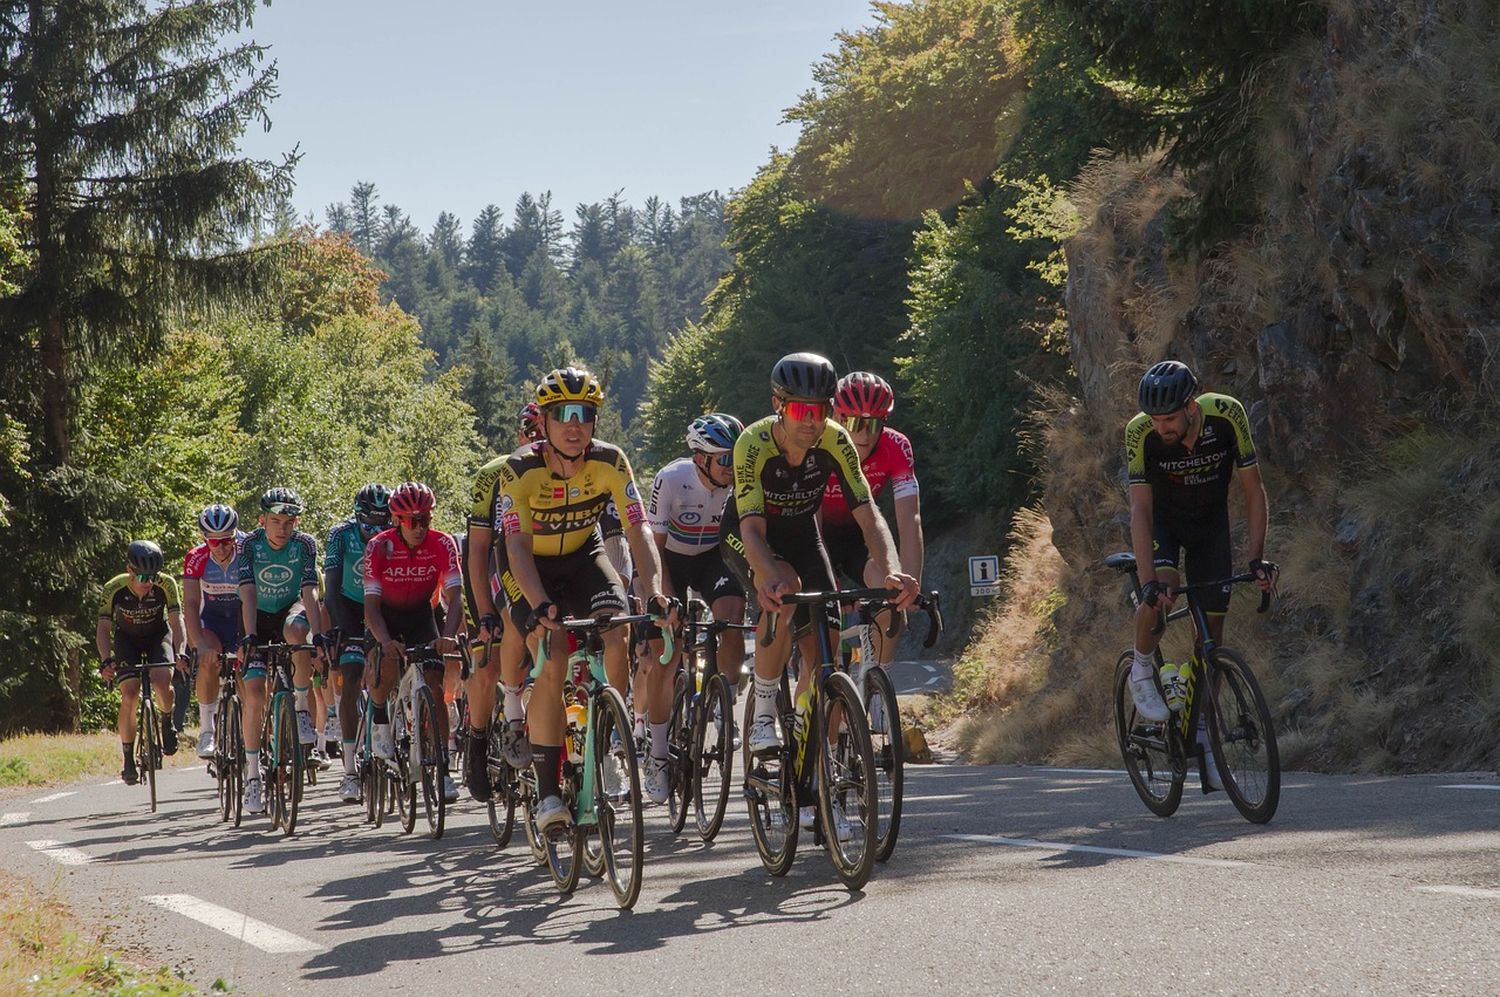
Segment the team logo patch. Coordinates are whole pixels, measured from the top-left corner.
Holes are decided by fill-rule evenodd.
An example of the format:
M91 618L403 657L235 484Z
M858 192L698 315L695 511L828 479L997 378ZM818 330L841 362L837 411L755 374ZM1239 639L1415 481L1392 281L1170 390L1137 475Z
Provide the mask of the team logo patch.
M636 525L640 523L644 520L644 512L639 504L632 504L626 508L626 518L631 525Z
M510 512L514 505L513 497L507 494L502 496L500 504L500 510L502 514Z
M286 565L276 564L270 564L261 568L257 574L258 582L268 587L277 588L289 584L293 577L292 569Z
M638 502L640 497L634 481L628 481L625 488L625 493L630 500Z
M760 440L764 442L770 442L771 437L769 433L763 431L758 434Z
M568 494L570 498L576 498L581 495L581 491L578 487L574 487L568 490Z
M698 523L701 519L701 515L693 511L686 511L681 514L680 519L682 523L691 525Z

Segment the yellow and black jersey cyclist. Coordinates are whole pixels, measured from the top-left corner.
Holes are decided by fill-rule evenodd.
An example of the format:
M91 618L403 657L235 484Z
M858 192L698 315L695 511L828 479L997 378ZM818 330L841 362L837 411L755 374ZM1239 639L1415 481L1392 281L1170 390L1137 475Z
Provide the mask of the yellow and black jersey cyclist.
M819 531L816 514L831 475L836 476L858 525L888 587L900 591L897 608L906 608L918 597L917 580L904 572L888 528L871 500L857 450L847 432L829 418L838 377L828 359L810 352L783 356L771 373L773 415L748 426L734 446L734 487L721 521L720 538L726 564L740 576L747 592L754 591L765 614L757 648L755 674L755 716L748 740L751 752L773 751L781 744L774 720L775 700L781 674L790 656L793 630L802 631L804 660L817 661L817 644L806 607L782 606L781 595L803 590L832 590L835 579ZM775 641L768 641L765 627L774 612L783 617ZM837 629L837 607L831 607L830 629ZM799 694L811 673L805 669L797 687Z
M539 624L555 630L561 617L605 616L624 612L628 604L622 580L608 560L596 525L612 498L620 512L633 558L652 604L665 613L670 604L661 594L660 565L654 542L647 536L641 497L625 454L618 447L593 440L594 425L604 395L597 379L585 369L570 367L552 371L537 385L536 402L542 411L544 439L509 456L500 469L499 527L505 539L509 569L503 580L514 623L525 629ZM558 788L564 718L562 692L568 641L550 640L549 659L532 692L526 716L540 798L536 822L543 831L569 819ZM628 633L624 627L604 633L605 666L610 683L623 693L628 687Z
M1159 636L1152 633L1158 611L1170 611L1175 600L1166 587L1177 584L1184 571L1189 582L1227 578L1233 574L1228 499L1230 480L1238 477L1246 499L1251 569L1264 591L1274 583L1275 566L1262 560L1268 526L1268 502L1257 462L1246 411L1238 400L1223 394L1199 393L1197 378L1184 363L1165 360L1148 369L1137 388L1140 411L1126 426L1125 440L1130 496L1132 545L1144 598L1138 612L1131 689L1139 713L1148 720L1164 720L1170 715L1151 675ZM1205 610L1215 640L1222 639L1223 619L1229 603L1229 586L1196 597ZM1204 767L1210 781L1217 781L1217 769L1210 757ZM1206 744L1206 731L1199 729L1200 740Z
M101 676L107 681L114 681L117 666L172 663L184 668L187 660L179 655L184 645L180 590L174 578L162 573L164 558L160 547L152 541L132 540L127 551L127 570L105 583L99 608L96 641L101 661ZM122 780L131 785L138 780L133 750L140 680L132 677L120 682L121 700L117 724L123 752ZM153 669L149 675L163 719L172 717L175 697L170 669ZM176 754L178 737L170 722L162 723L162 752L167 755Z

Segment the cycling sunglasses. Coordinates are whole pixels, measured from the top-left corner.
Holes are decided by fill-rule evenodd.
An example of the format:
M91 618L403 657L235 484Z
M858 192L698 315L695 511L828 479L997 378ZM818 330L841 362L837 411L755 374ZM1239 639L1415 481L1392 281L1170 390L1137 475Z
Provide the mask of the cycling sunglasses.
M418 513L407 515L396 515L395 518L400 522L410 527L425 526L430 525L432 518L431 513Z
M148 583L156 581L160 573L140 574L138 573L133 575L136 582L143 583Z
M875 417L848 416L840 419L841 424L850 434L869 433L878 434L882 427L882 420Z
M236 541L236 537L230 536L228 537L205 537L205 542L210 547L218 547L226 545L233 545Z
M794 422L804 422L809 421L820 422L826 420L830 411L830 404L825 401L810 401L788 400L783 403L782 410L783 417Z
M597 407L586 403L562 403L551 406L547 410L548 415L556 421L563 423L573 422L588 424L595 422L597 415Z
M729 467L733 465L734 457L732 451L727 451L718 454L714 454L707 451L697 451L708 459L710 463L715 464L721 467Z

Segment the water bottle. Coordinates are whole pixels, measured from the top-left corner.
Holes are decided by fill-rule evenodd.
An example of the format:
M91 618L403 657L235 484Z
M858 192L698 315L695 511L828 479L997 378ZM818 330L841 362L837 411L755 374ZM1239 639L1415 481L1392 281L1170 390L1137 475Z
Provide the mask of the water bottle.
M1181 673L1181 665L1170 663L1164 663L1159 672L1161 684L1166 704L1171 712L1181 712L1185 704L1186 694L1186 683Z

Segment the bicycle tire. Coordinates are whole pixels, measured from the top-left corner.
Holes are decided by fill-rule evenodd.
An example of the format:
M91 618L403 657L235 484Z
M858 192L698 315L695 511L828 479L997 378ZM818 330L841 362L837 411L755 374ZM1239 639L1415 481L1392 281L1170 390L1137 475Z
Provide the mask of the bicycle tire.
M691 793L699 837L704 842L712 842L721 828L726 815L733 769L733 707L729 681L723 674L715 672L706 684L694 720L694 730L691 737Z
M742 766L745 773L745 797L757 851L766 870L773 876L785 876L795 856L800 827L795 780L792 770L790 745L785 742L778 752L757 757L750 753L748 736L754 720L755 696L745 696L743 731ZM784 741L791 728L791 706L784 681L778 695L777 705ZM757 784L762 782L773 791L767 792Z
M835 716L839 721L837 735L820 737L817 746L817 797L825 847L839 879L851 890L863 889L873 871L876 858L879 803L874 758L861 697L847 673L835 671L825 680L818 708L822 712L821 732L831 731ZM841 812L852 829L847 841L838 835L836 816Z
M689 697L683 673L679 672L674 687L668 731L669 765L669 785L668 804L669 826L674 835L679 834L685 826L692 798L691 759L691 731L688 723Z
M523 782L521 803L525 834L534 863L539 866L548 865L548 854L545 841L537 827L535 819L535 811L538 802L536 798L534 784Z
M231 739L228 757L232 778L232 784L230 792L233 806L232 822L234 827L240 827L243 819L244 781L246 761L243 732L243 708L241 702L236 695L233 700L228 715Z
M137 741L141 746L138 759L138 769L148 785L150 810L154 814L157 810L156 760L157 754L156 729L153 690L149 680L142 680L140 689L141 703L137 720Z
M631 909L639 898L642 883L644 860L644 823L639 768L633 751L629 749L631 725L626 705L618 691L606 686L595 698L595 716L591 726L595 739L596 786L604 785L603 770L606 765L616 765L623 769L625 798L619 801L597 793L595 803L598 835L604 860L606 877L620 909ZM611 741L622 746L621 750L610 751Z
M397 715L393 710L392 721L393 731L400 730L400 735L394 738L395 771L386 770L390 781L387 790L393 794L399 824L404 834L409 834L414 830L417 816L417 788L412 776L410 761L413 731L407 719L404 706Z
M584 830L571 820L567 826L545 835L541 835L547 867L560 894L568 897L576 891L581 875L585 850ZM576 802L576 776L569 773L570 763L565 759L563 776L560 781L563 801L570 813L575 812Z
M417 706L413 734L419 744L421 760L418 775L422 790L423 811L432 840L440 839L444 831L446 814L446 802L443 790L443 745L435 704L430 689L423 685L417 689Z
M1127 650L1120 655L1115 671L1113 700L1116 731L1123 763L1138 796L1152 814L1168 818L1178 809L1182 796L1186 761L1176 756L1181 752L1181 743L1172 724L1176 719L1175 715L1164 722L1148 721L1138 716L1129 687L1134 652Z
M517 797L518 782L515 772L504 759L501 730L504 723L503 715L497 715L490 725L486 746L486 775L490 782L491 794L486 806L490 831L498 848L503 849L507 847L513 835Z
M299 741L295 710L290 706L290 694L283 694L287 701L279 711L280 745L278 749L278 776L284 799L282 834L289 837L295 832L299 808L303 775L303 751Z
M209 763L216 782L216 798L220 824L230 819L232 807L229 795L232 782L226 748L229 736L228 711L229 706L227 698L221 697L214 710L215 749Z
M1253 823L1263 824L1271 820L1278 807L1281 775L1275 725L1258 682L1248 665L1238 653L1229 648L1216 648L1210 660L1208 714L1209 736L1224 790L1243 817Z
M875 663L865 669L863 698L874 758L878 802L876 859L880 862L888 861L895 848L900 828L904 788L904 731L895 689L886 669Z
M595 824L581 828L578 843L581 850L582 874L591 880L603 878L606 872L605 844L597 831L597 816ZM570 725L568 729L568 757L581 760L586 757L586 729ZM596 770L596 798L600 792L599 774L601 770ZM579 815L575 804L572 808L575 817ZM576 781L573 788L579 788Z

